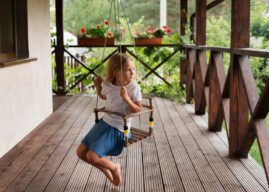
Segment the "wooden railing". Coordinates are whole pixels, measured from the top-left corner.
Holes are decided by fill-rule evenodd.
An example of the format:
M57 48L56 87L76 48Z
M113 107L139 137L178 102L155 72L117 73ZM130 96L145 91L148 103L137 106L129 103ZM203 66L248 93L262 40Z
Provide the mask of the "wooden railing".
M222 128L222 122L225 121L229 143L229 153L230 157L241 157L246 158L255 138L257 138L264 167L268 182L269 180L269 131L265 119L269 110L269 82L268 80L259 98L254 78L251 69L249 61L249 56L269 58L269 51L246 48L234 49L218 47L213 47L189 45L184 45L183 48L188 56L182 66L183 73L184 77L182 79L186 85L186 99L188 103L194 98L195 106L195 114L204 114L207 105L209 119L208 126L209 131L220 131ZM227 75L225 73L223 61L223 52L230 53L231 59L231 63ZM206 51L210 51L210 57L208 65L206 59ZM249 121L249 114L251 117Z
M68 55L66 56L64 56L64 63L69 66L69 69L74 70L78 68L80 66L79 62L76 61L76 59L73 59L75 58ZM81 82L78 83L74 82L68 82L68 80L66 80L65 83L65 87L69 87L76 88L81 93L82 93L86 92L86 88L85 85ZM52 68L52 79L56 79L56 68ZM82 56L76 55L75 57L79 59L80 61L85 62L85 58L86 59L82 54ZM69 73L66 75L75 75L70 73ZM54 92L56 93L55 89Z
M109 54L109 55L104 58L103 63L105 62L113 55L121 49L122 54L123 53L127 53L142 64L142 65L150 71L147 74L142 77L142 80L144 80L148 77L153 74L159 78L168 85L171 86L171 84L164 78L155 71L162 66L165 62L173 56L179 51L181 50L181 48L179 44L168 44L152 45L148 44L146 45L135 45L137 46L131 45L109 45L104 48L115 48L116 49ZM176 49L162 61L157 65L153 68L149 65L133 51L129 49L135 47L173 47ZM102 61L96 66L95 67L91 69L86 65L85 61L84 61L70 53L67 48L64 48L64 52L70 56L70 57L74 62L88 70L88 73L85 74L79 79L70 86L69 90L65 91L64 94L68 93L71 90L81 84L81 82L85 79L90 75L96 76L98 75L95 71L102 65ZM102 45L95 45L83 46L71 45L68 47L73 48L89 47L94 48L103 48L105 47ZM52 54L54 54L56 49L56 45L54 51L52 51ZM57 90L53 90L53 92L57 93ZM62 76L64 76L63 73Z

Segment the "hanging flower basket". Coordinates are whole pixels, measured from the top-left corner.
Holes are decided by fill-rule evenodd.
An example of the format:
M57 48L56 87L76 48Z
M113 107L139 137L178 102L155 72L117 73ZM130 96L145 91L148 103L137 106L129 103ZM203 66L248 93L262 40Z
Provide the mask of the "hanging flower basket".
M155 38L135 38L135 44L138 45L157 45L162 44L162 37L157 37Z
M105 39L106 41L106 45L114 45L115 39L116 38L106 38L108 39L104 38L80 38L82 39L78 39L78 45L80 46L95 45L100 45L104 46L105 44Z

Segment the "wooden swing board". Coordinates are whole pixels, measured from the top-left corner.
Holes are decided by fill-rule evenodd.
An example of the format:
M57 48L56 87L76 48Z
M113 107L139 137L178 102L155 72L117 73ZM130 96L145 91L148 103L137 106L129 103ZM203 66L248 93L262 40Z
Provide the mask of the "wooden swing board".
M114 114L120 116L124 118L128 118L143 114L151 112L153 112L153 108L151 109L149 109L141 111L142 112L128 114L128 115L117 112L112 111L108 110L107 111L104 107L102 108L96 109L95 107L94 111L97 112L102 112L110 114Z
M150 138L154 135L149 133L149 132L141 130L142 129L139 129L131 127L131 132L132 136L131 139L128 140L128 142L127 147L131 145L136 143L141 142Z

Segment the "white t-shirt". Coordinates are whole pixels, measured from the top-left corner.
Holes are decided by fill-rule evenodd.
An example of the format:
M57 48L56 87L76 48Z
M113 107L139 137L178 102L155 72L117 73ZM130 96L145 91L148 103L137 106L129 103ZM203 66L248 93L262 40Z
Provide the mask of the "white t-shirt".
M124 115L124 107L126 110L126 114L130 114L131 113L129 108L127 104L123 101L123 99L120 95L120 91L121 87L120 86L116 86L108 82L104 81L101 93L103 95L107 98L105 106L107 110L123 113ZM133 81L124 87L127 89L128 94L130 98L133 102L142 101L141 89L137 82ZM122 116L118 116L113 114L109 114L105 113L103 120L110 125L118 129L123 132L124 128L124 124ZM127 125L130 130L130 128L132 118L128 118L127 121Z

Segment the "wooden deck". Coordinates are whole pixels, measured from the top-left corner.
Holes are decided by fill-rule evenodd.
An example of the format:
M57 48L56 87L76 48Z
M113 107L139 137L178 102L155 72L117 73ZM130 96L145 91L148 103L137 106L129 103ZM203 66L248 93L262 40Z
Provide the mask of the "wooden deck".
M228 145L225 132L216 133L207 131L207 117L194 115L193 105L187 104L182 104L159 98L153 98L155 110L154 115L155 124L154 129L154 138L132 146L126 150L118 157L112 157L112 161L120 162L123 181L119 187L112 186L101 172L78 159L75 151L83 136L87 133L94 123L93 107L95 107L95 97L83 96L73 96L62 105L58 109L6 155L0 159L0 191L27 191L31 192L44 191L52 192L61 191L70 191L74 192L81 191L132 191L136 192L161 191L189 191L193 192L204 191L255 191L260 192L269 190L264 171L251 157L247 159L228 159ZM143 129L148 129L148 118L146 114L133 119L133 126Z

